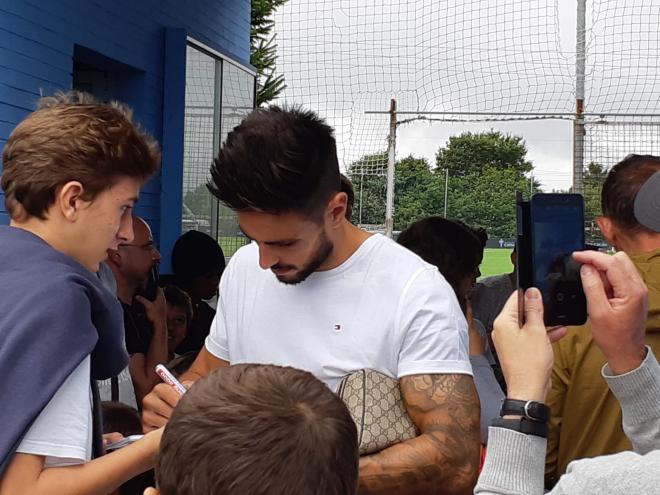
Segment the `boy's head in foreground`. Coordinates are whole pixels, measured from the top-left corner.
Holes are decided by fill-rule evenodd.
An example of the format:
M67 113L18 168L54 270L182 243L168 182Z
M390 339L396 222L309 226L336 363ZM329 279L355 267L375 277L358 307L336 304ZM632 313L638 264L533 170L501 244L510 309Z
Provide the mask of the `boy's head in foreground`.
M291 368L267 365L242 364L219 369L202 379L181 399L164 431L156 464L156 478L159 490L149 489L144 495L216 495L231 494L254 495L292 495L314 493L318 495L351 495L357 492L358 466L359 457L356 428L344 403L321 382L309 373Z

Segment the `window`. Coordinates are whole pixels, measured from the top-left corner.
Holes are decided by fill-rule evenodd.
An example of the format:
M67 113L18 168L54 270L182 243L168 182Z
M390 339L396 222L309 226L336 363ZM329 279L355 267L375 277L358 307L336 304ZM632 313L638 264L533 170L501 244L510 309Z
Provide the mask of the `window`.
M184 148L182 232L199 229L217 239L227 258L248 241L239 230L235 214L211 195L206 186L210 177L209 169L228 133L254 108L255 74L235 63L199 45L195 42L190 42L187 48L186 69Z

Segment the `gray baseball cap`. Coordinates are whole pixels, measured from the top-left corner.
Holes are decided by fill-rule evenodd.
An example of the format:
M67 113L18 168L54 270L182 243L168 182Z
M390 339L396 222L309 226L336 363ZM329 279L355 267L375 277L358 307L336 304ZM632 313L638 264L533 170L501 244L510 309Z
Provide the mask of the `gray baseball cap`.
M634 205L634 214L638 222L642 225L656 232L660 232L660 170L648 178L639 190L635 198Z

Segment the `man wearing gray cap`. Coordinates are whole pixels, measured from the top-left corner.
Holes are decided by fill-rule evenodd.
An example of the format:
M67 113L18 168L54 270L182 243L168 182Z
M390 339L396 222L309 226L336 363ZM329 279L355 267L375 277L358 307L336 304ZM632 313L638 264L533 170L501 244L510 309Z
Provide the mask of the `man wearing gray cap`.
M552 412L549 425L546 481L549 486L566 471L568 464L575 459L614 453L630 449L631 445L621 426L621 408L599 373L607 360L592 337L591 322L583 326L569 328L568 335L554 345L554 366L552 374L552 387L547 399ZM648 288L649 296L645 341L655 355L660 355L660 235L655 228L658 224L657 209L660 196L657 191L660 157L648 155L629 155L611 169L603 186L601 198L603 216L596 220L606 239L616 250L627 254Z
M658 329L658 277L649 282L648 274L657 276L660 248L647 254L649 272L640 271L640 256L620 252L613 256L591 251L575 253L574 258L582 264L581 277L588 303L590 327L579 330L589 335L590 347L602 355L604 364L582 390L587 394L589 388L602 387L616 407L623 410L623 428L635 451L573 461L550 493L554 495L620 494L657 493L660 485L660 402L660 366L648 342L649 331ZM519 329L517 318L517 297L512 296L495 322L493 336L507 383L509 396L521 400L525 405L520 412L508 411L503 419L492 421L485 464L475 491L477 495L544 494L542 474L546 447L545 399L553 357L549 340L570 339L565 328L547 331L543 324L543 306L538 290L531 288L525 294L525 326ZM660 234L660 170L646 176L628 206L647 241ZM634 163L642 159L657 165L659 159L652 157L627 157ZM612 194L611 182L603 195ZM600 411L600 404L592 402L591 407ZM622 169L614 167L613 174L621 174ZM586 420L585 429L594 429ZM631 175L643 172L638 167ZM614 177L632 177L625 174Z

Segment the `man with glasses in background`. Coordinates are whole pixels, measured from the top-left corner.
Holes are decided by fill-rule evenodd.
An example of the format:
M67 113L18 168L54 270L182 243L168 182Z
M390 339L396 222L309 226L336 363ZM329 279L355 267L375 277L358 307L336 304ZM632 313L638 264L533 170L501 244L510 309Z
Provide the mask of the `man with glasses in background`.
M157 288L155 300L151 301L143 295L154 267L160 263L161 255L154 243L150 227L143 219L133 216L134 239L131 243L119 244L116 250L108 250L108 263L115 277L117 284L117 296L123 308L126 345L130 358L129 369L138 406L141 406L142 399L160 380L153 370L158 363L167 362L168 353L167 340L167 309L166 302L162 289Z

